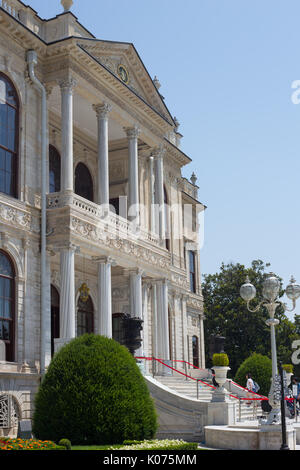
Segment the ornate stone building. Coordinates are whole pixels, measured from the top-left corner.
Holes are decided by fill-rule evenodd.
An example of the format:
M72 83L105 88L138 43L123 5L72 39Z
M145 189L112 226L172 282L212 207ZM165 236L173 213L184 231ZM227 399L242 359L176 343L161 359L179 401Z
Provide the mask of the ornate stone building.
M190 159L180 148L180 135L176 118L172 117L159 91L160 85L156 77L151 79L133 44L99 40L84 28L70 10L72 1L62 1L65 11L50 20L42 20L35 11L18 0L1 0L0 5L0 349L0 434L11 432L18 420L31 418L34 394L55 350L70 339L89 331L113 337L113 313L125 313L143 319L143 343L137 355L186 362L204 368L203 311L200 278L198 212L205 209L198 201L198 188L194 178L189 181L182 177L182 167L190 163Z

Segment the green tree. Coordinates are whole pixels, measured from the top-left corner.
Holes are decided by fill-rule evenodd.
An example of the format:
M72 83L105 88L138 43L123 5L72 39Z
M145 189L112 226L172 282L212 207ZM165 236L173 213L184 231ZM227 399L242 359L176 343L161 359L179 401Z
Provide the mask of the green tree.
M254 353L242 363L238 369L234 379L236 383L240 384L241 386L245 387L246 383L246 374L251 373L252 378L259 384L260 388L258 393L261 395L268 396L270 388L271 383L272 371L272 363L271 359L266 356L259 354Z
M271 357L270 329L265 323L269 316L265 307L261 307L257 312L253 313L248 311L246 303L240 296L240 288L248 275L251 283L256 287L257 297L250 303L254 309L262 298L262 284L269 265L260 260L253 260L250 269L239 263L222 264L219 272L215 274L204 275L202 286L204 301L206 353L207 365L211 367L211 359L209 355L209 342L211 334L225 336L225 351L229 357L232 377L234 376L241 363L253 353ZM300 337L294 324L285 316L284 309L281 305L276 310L275 316L280 320L280 324L276 327L276 334L278 357L284 363L290 363L292 352L291 344L293 340ZM285 292L281 288L280 297Z

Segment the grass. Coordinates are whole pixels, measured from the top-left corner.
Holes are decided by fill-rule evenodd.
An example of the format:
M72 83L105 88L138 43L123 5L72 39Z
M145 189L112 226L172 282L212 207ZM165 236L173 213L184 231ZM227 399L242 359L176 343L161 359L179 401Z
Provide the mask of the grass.
M98 445L75 445L73 446L72 444L72 450L107 450L112 448L112 447L116 449L120 448L124 444L119 444L121 445L102 445L104 446Z

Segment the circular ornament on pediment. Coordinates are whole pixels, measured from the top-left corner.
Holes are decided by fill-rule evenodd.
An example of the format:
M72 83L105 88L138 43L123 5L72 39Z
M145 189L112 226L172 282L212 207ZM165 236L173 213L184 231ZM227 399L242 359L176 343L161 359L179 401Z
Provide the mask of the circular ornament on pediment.
M126 84L130 83L129 82L129 73L127 69L123 64L119 64L117 70L118 75L121 80Z

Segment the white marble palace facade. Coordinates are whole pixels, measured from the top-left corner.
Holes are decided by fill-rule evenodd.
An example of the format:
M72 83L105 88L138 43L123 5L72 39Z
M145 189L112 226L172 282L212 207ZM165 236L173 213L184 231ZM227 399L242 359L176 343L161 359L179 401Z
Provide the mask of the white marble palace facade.
M17 418L25 419L31 416L34 393L56 347L85 332L92 332L112 337L112 314L126 313L143 319L143 343L138 355L176 361L184 361L205 368L204 349L203 309L200 276L198 212L205 209L199 201L195 177L189 181L182 176L182 167L190 163L190 159L180 148L180 135L176 118L172 117L160 93L158 79L150 77L134 46L129 43L98 40L82 26L70 10L72 1L62 1L65 10L50 20L42 20L35 11L18 0L0 1L0 434L14 425ZM6 412L9 402L13 411L9 417ZM85 300L83 294L85 284L88 288Z

